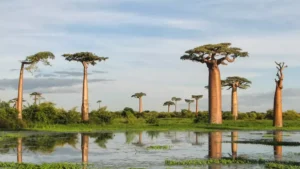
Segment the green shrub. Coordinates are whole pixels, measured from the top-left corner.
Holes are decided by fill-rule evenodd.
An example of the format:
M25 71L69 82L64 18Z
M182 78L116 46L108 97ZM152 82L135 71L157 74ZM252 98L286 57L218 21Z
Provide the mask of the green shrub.
M107 124L111 123L113 119L113 115L112 113L107 111L104 109L100 109L96 111L92 111L90 114L90 119L91 123L102 124Z
M299 116L297 112L293 110L288 110L285 112L283 112L283 119L286 120L295 120L299 119Z
M161 112L163 113L158 113L157 118L171 118L173 113L169 113Z
M129 124L134 124L135 123L137 119L132 113L133 112L127 111L125 112L126 116L125 117L126 121L125 122Z
M203 123L208 123L209 117L208 118L208 113L206 112L200 112L202 113L198 113L198 118L197 116L194 120L194 123L198 123L202 122Z
M222 119L225 120L233 120L232 112L226 111L225 110L222 114Z
M153 116L151 116L147 118L146 121L147 124L159 125L159 121L158 121L157 117Z
M181 117L186 118L190 118L195 117L195 114L188 110L184 109L181 111Z

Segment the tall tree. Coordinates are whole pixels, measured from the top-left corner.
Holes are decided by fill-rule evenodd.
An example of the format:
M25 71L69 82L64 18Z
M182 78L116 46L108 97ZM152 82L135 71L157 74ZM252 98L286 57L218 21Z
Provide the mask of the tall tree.
M80 53L68 54L63 54L62 56L68 61L74 61L82 63L83 67L83 82L82 101L82 105L81 109L82 115L82 120L84 121L88 121L89 119L89 114L88 93L88 82L87 78L88 72L88 66L91 65L96 65L98 61L99 62L104 61L108 59L108 57L101 57L94 54L90 52L78 52Z
M177 97L172 97L171 100L174 101L175 105L175 112L177 112L177 102L183 100L181 98Z
M283 126L282 117L282 96L283 82L284 76L283 72L284 68L288 68L287 67L284 62L280 62L280 63L275 62L277 66L277 69L278 71L276 75L278 78L278 79L275 78L276 87L275 91L274 100L273 111L274 117L273 122L273 126L277 127L281 127Z
M225 61L229 62L233 62L238 57L244 57L248 56L248 52L244 52L239 48L231 47L231 43L220 43L218 44L209 44L197 47L193 49L186 51L184 56L181 57L182 60L189 60L206 64L208 68L209 74L209 85L208 83L209 89L209 122L215 124L222 124L222 107L221 83L219 65L227 65Z
M17 107L16 105L18 112L18 119L22 120L22 110L23 104L22 106L23 90L23 80L24 68L28 71L32 72L33 71L37 70L37 64L40 62L47 66L50 65L49 59L53 59L55 58L54 54L48 51L43 51L45 52L39 52L33 55L29 56L27 56L25 60L21 62L20 74L19 79L18 90L18 94Z
M41 96L38 98L39 104L41 103L41 100L45 100L45 98Z
M100 105L102 101L100 100L97 101L97 102L99 105L99 110L101 108Z
M190 104L194 102L194 100L186 99L185 98L185 102L188 103L188 111L190 111Z
M237 76L231 76L233 77L228 77L224 80L222 80L222 86L225 87L229 87L228 90L232 89L231 100L231 109L232 115L235 121L238 117L238 102L237 89L246 89L250 87L251 81L245 78Z
M165 102L164 102L163 106L168 106L168 114L170 111L170 107L171 105L175 105L176 104L172 101L167 101Z
M203 95L192 95L192 98L194 98L196 103L196 110L195 113L197 117L198 115L198 103L199 99L203 98Z
M132 97L140 99L139 100L139 113L142 113L143 109L142 97L147 95L145 94L147 93L140 92L138 93L136 93L131 96Z
M13 108L16 108L17 102L18 99L16 98L9 100L10 101L7 103L11 104L9 103L14 103ZM22 101L25 102L27 101L23 99Z
M39 100L40 97L42 97L42 94L38 92L34 92L29 95L32 97L33 97L34 103L36 105L38 100Z

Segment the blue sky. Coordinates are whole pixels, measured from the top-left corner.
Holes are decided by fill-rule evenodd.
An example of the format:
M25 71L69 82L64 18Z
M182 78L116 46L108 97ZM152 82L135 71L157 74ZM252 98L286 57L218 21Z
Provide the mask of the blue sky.
M81 105L81 79L82 65L78 63L69 63L60 56L64 53L71 53L83 51L88 51L110 58L106 62L100 63L93 67L89 67L89 74L90 108L97 108L96 100L101 99L110 110L120 110L126 106L138 109L138 100L129 97L134 93L142 91L148 94L144 99L144 108L161 111L168 109L161 105L173 96L184 98L190 98L192 94L203 94L204 98L200 102L200 109L207 109L207 91L203 88L207 84L208 72L205 65L188 61L181 61L180 57L187 50L194 47L209 43L231 42L233 46L239 47L249 52L249 58L238 58L235 63L220 67L222 79L228 76L242 76L251 80L253 84L249 90L239 91L240 111L247 111L253 110L262 111L272 107L276 70L274 61L285 61L289 67L285 72L283 106L284 110L293 109L300 111L300 106L297 102L300 98L300 81L297 77L300 67L298 44L300 44L300 13L298 9L300 2L293 0L192 0L188 2L183 0L61 0L57 1L45 0L1 0L0 5L0 18L2 22L0 26L0 44L1 58L0 77L1 99L6 100L16 97L16 91L18 72L20 65L19 61L36 52L46 50L52 51L56 56L52 67L45 67L41 65L40 71L33 74L26 73L24 98L31 101L28 94L33 91L42 92L47 100L55 102L60 107L69 108ZM230 91L223 90L223 110L230 110ZM179 108L187 108L185 102L179 102Z

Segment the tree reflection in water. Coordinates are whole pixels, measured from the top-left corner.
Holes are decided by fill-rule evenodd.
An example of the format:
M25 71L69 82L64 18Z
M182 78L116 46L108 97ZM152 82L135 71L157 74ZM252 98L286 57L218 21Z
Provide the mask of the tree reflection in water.
M276 161L281 161L282 159L282 146L275 145L273 146L274 150L274 157ZM274 142L282 142L282 133L283 135L282 131L274 131L273 133L274 137L273 135L274 139L273 137Z
M216 132L210 132L209 135L209 158L214 159L221 159L222 157L222 132L218 131L214 131ZM214 165L209 165L209 169L220 169L221 167L221 165L219 164L212 164Z

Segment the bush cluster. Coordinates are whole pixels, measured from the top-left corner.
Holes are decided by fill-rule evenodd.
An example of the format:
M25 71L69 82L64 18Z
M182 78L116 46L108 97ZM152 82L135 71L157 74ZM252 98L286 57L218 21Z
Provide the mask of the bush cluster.
M17 112L15 108L11 107L9 103L5 102L0 102L0 128L18 129L23 128L27 126L33 126L39 124L74 124L81 123L81 113L74 108L68 111L61 108L56 108L54 103L48 102L42 103L38 105L34 105L24 106L23 111L23 120L21 121L17 120ZM112 123L113 120L117 118L122 118L124 123L131 124L135 124L139 118L149 124L158 125L158 119L165 118L193 118L195 123L204 123L208 122L209 117L207 111L202 111L198 113L198 117L195 118L195 113L184 109L180 112L168 112L145 111L141 113L135 111L131 108L127 107L120 111L113 112L106 110L106 107L96 110L91 111L89 115L90 119L88 123L94 124L98 124L103 125ZM266 110L266 113L262 112L257 112L253 111L244 113L238 113L238 120L262 120L266 119L273 120L273 110ZM283 120L295 120L300 119L300 115L296 111L292 110L287 110L289 111L283 112ZM230 111L223 111L223 120L231 120L233 119L232 115Z

